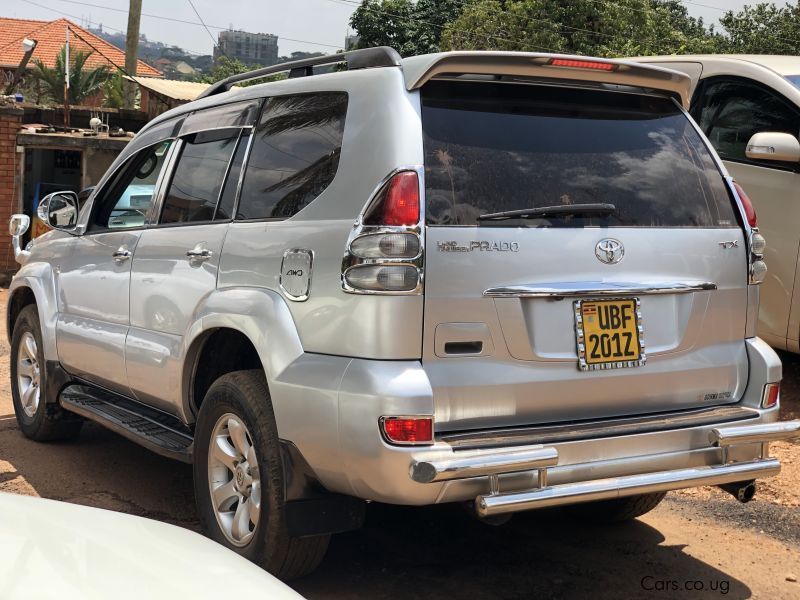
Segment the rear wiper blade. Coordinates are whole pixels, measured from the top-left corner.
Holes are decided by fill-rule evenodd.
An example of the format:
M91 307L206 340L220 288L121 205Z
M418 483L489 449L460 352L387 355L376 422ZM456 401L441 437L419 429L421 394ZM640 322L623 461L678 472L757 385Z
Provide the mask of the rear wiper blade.
M556 205L505 211L480 215L477 219L478 221L491 220L501 220L518 218L522 219L547 217L552 216L604 215L609 215L616 212L616 205L608 203L588 203L586 204Z

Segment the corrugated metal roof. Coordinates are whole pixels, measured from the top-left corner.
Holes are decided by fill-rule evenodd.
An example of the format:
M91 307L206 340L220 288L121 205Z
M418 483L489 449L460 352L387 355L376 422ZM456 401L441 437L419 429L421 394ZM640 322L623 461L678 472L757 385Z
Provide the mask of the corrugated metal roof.
M135 80L139 85L164 96L178 100L190 101L195 99L211 85L203 83L155 78L137 76Z

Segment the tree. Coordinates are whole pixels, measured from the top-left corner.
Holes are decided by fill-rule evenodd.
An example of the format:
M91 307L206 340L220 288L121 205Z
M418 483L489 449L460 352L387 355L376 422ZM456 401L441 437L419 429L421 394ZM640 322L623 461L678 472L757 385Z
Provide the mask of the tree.
M378 46L390 46L404 56L413 55L416 48L413 39L412 26L414 7L410 0L364 0L351 17L350 24L356 31L359 37L358 48L364 48Z
M68 97L70 105L79 105L86 99L102 89L103 85L110 76L110 71L108 67L103 65L90 69L85 68L86 62L93 53L74 50L70 52L69 91ZM64 46L56 58L55 68L46 67L41 60L35 60L35 68L32 73L33 77L40 82L44 96L56 103L64 103L64 86L66 70L66 46Z
M209 73L201 76L196 80L200 82L212 84L234 75L244 73L261 68L260 65L247 66L237 59L224 56L220 56ZM238 83L235 85L245 87L269 81L275 81L287 78L285 73L279 73L254 80Z
M358 47L390 46L404 56L420 54L439 51L442 32L447 24L457 18L469 0L371 0L364 0L351 17L350 24L356 31L359 37Z
M800 3L793 5L788 3L780 8L773 3L760 3L754 6L746 6L739 13L729 11L719 20L729 39L730 52L739 53L770 54L781 54L796 55L800 53Z
M212 84L237 74L244 73L259 67L257 66L249 67L237 59L222 55L218 58L210 72L199 77L200 82Z
M119 69L107 79L103 86L104 94L104 106L111 108L122 108L125 104L125 95L124 82L126 81L121 71Z
M625 56L719 51L725 41L701 20L690 17L678 0L620 0L613 2L603 2L599 0L478 0L468 4L457 19L447 24L441 39L442 49L490 49L561 52L603 56Z

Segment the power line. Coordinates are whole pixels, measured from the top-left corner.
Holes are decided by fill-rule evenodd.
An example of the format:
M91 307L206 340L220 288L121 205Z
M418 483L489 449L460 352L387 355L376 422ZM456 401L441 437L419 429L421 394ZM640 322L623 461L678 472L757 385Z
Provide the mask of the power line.
M31 0L18 0L20 1L54 13L80 21L84 20L90 25L102 25L102 23L94 21L68 13L62 11L57 9L40 4ZM106 29L126 36L126 31L105 25L102 26ZM184 49L187 54L192 54L198 56L203 56L208 54L206 53L202 53Z
M216 40L208 27L203 20L201 16L195 6L192 0L187 0L202 25L208 34L212 41L212 44L220 49L220 53L222 50L218 45Z
M143 12L142 17L177 23L192 25L208 29L229 30L230 26L221 26L183 19L165 16L157 14ZM55 1L71 4L85 6L114 12L127 14L128 10L77 0L57 0ZM280 39L297 43L307 44L337 49L341 48L341 44L330 44L313 41L287 37L276 34ZM57 13L61 11L48 7L42 7ZM64 13L60 13L73 18L80 18Z

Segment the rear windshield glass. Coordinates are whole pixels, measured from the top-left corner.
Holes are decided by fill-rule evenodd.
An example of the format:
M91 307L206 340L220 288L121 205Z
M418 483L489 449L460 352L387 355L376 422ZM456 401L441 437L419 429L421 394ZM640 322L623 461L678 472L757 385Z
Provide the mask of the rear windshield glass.
M800 75L790 75L785 77L796 87L800 88Z
M643 227L736 227L737 222L725 181L695 129L673 101L665 98L538 85L453 81L428 83L422 91L422 113L425 159L426 219L430 225L456 225L558 227L612 226ZM558 214L506 219L480 219L485 214L555 206ZM574 214L563 206L611 204L614 211Z

